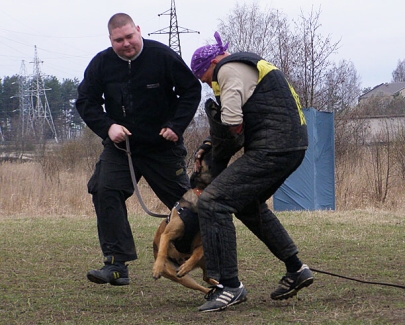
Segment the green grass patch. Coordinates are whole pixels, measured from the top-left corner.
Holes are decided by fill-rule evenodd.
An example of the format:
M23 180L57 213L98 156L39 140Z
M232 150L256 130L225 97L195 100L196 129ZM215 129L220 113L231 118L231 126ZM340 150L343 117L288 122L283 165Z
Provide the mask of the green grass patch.
M0 218L0 324L280 324L399 324L405 320L404 289L377 285L365 284L317 273L313 285L301 291L297 297L282 302L270 300L270 294L285 271L283 266L239 221L235 220L238 243L240 277L248 291L248 299L246 303L231 307L222 312L203 314L196 310L204 301L203 294L185 288L164 278L157 281L153 280L151 273L153 263L152 238L161 220L152 217L131 215L130 220L133 228L139 259L129 264L131 285L123 287L92 284L85 277L89 269L100 267L102 259L98 242L95 218L80 216L10 216ZM300 249L300 258L311 267L363 280L404 285L405 255L405 223L402 215L370 211L353 211L349 212L289 212L279 213L279 217ZM196 270L193 274L203 284L200 271Z

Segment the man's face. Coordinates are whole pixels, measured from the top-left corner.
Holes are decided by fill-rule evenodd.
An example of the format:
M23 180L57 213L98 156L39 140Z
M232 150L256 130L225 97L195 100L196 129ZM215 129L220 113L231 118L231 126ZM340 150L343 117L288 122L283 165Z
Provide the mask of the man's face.
M110 39L112 47L116 54L123 58L130 59L140 52L142 47L142 38L140 28L139 26L135 26L131 24L127 24L121 27L111 30Z
M212 82L213 72L216 65L216 64L211 63L211 64L207 71L202 75L200 79L203 83L207 83L211 88L212 86Z

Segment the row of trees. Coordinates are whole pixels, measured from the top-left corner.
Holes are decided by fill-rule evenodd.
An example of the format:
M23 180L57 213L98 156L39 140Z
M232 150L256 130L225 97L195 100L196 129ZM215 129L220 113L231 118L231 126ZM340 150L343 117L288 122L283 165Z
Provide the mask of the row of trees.
M226 18L220 21L218 28L224 42L230 42L229 52L244 51L253 51L273 63L283 71L299 95L303 107L313 107L321 111L342 112L357 105L357 100L361 93L360 84L360 79L352 62L344 60L337 63L332 60L333 56L339 49L340 40L334 42L329 35L324 36L321 32L321 25L320 20L321 10L312 10L308 13L301 13L297 19L291 21L281 12L275 9L262 9L256 3L249 5L236 5ZM64 79L61 83L56 77L43 78L43 92L47 98L57 132L57 136L60 140L69 139L72 135L72 131L78 128L81 124L81 120L73 105L79 80ZM7 140L16 139L16 135L24 134L21 130L24 126L21 121L22 99L25 95L21 95L21 76L16 75L0 80L0 140ZM393 81L405 81L405 60L399 62L393 73ZM52 134L48 134L46 138L52 138ZM31 83L38 82L32 79Z
M323 35L321 29L322 25L320 21L321 11L312 9L309 13L302 12L297 19L291 21L281 12L276 9L261 10L257 4L247 5L237 5L226 19L220 21L219 30L223 40L230 43L229 52L246 51L255 52L281 69L286 75L299 95L303 107L312 107L322 111L338 112L356 106L359 96L370 89L361 89L360 77L353 63L348 60L343 60L337 63L333 60L333 55L339 51L340 40L334 41L330 35ZM399 60L396 69L392 72L393 82L405 82L405 60Z
M225 20L221 20L219 30L224 41L230 41L229 52L244 51L255 52L281 69L293 85L300 97L303 107L312 107L324 111L337 111L353 106L361 93L360 86L360 79L352 62L345 60L338 63L332 62L332 55L338 52L340 40L334 42L329 35L325 36L321 34L320 10L312 10L308 14L301 13L297 20L290 22L283 13L275 9L270 9L266 11L262 11L257 4L237 6Z
M65 79L61 82L54 76L42 78L35 77L26 77L17 75L0 79L0 140L7 141L15 140L34 141L56 138L62 141L71 138L72 133L81 123L81 119L74 106L74 101L77 96L78 79ZM39 104L45 108L49 107L50 116L39 116L28 112L37 108ZM30 132L30 124L34 127L44 123L47 124L43 134L37 134ZM53 134L53 125L56 130L56 134ZM25 135L25 139L21 139Z

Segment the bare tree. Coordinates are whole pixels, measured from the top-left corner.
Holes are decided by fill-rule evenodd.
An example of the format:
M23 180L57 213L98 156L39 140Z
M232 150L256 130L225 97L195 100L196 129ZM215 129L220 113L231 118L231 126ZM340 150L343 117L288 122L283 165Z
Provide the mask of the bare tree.
M403 60L398 60L398 63L396 68L392 73L392 77L393 77L392 81L395 82L405 82L405 59Z
M328 96L324 94L329 90L325 86L328 72L332 64L329 57L338 50L339 41L333 42L328 34L325 38L320 31L321 25L319 21L321 10L314 11L313 7L307 17L302 11L299 18L295 23L295 33L300 46L298 48L297 68L293 76L295 77L292 81L298 93L301 95L303 107L313 107L319 110L324 110L327 103L324 99Z
M241 6L237 4L234 10L228 16L225 20L220 20L219 29L221 35L224 41L229 42L229 52L231 53L243 51L254 52L275 65L279 68L288 76L293 67L296 63L296 48L298 45L291 31L287 18L281 11L270 8L262 11L255 2L250 7L245 4Z
M393 164L392 159L393 151L391 138L393 130L391 128L388 123L385 123L384 128L378 133L373 136L373 144L367 147L371 155L370 163L372 167L370 170L367 170L368 178L371 184L370 188L373 192L374 199L378 202L385 203L389 192L391 188L392 176L392 170Z
M230 12L226 20L220 20L219 29L221 36L224 41L229 42L229 49L230 53L243 51L254 52L267 59L272 56L273 52L272 46L275 35L275 31L277 27L277 14L273 9L266 12L261 12L259 7L255 2L249 7L245 4L241 5L237 4L234 10Z
M405 179L405 122L403 122L401 126L397 129L397 133L393 144L394 148L393 150L394 154L394 159L399 168L398 173L399 178L404 179Z
M269 58L276 66L280 68L290 81L295 79L293 75L296 70L299 59L297 54L299 53L298 48L299 48L299 44L297 36L291 31L291 28L287 19L280 11L276 11L276 24L274 40L272 43L272 57Z
M322 105L323 109L330 112L335 112L353 107L357 104L358 98L361 94L360 83L360 78L352 62L344 60L337 65L333 63L329 71L327 72L324 84L325 90L320 93L326 97L319 101L326 104Z
M262 12L257 4L253 2L251 6L237 4L235 8L228 16L226 20L221 20L218 28L222 36L224 42L229 42L229 52L247 51L254 52L271 62L283 71L296 90L300 97L303 107L314 107L319 110L329 110L335 106L345 107L356 97L359 86L359 79L353 65L346 61L341 62L339 66L334 65L330 60L330 56L337 51L340 41L333 42L328 34L325 38L320 31L321 25L319 21L321 11L312 10L307 16L302 11L292 30L285 15L280 11L273 9L266 9ZM344 97L343 93L348 93Z

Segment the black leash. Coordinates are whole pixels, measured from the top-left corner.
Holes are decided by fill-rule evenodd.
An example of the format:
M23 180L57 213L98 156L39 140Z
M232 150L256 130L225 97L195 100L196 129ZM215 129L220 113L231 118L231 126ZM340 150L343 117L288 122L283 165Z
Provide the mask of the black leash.
M118 146L114 143L115 147L118 149L126 152L128 159L129 166L130 170L131 178L134 188L135 193L141 206L146 213L151 216L161 218L167 218L169 213L164 215L165 214L158 214L150 211L146 206L143 201L138 187L134 169L131 155L130 146L128 135L125 135L126 149L123 149Z
M329 272L316 269L311 267L310 269L313 271L320 273L345 279L362 283L379 285L386 286L394 287L398 288L405 289L405 286L403 285L394 284L378 282L368 281L358 279L350 277L340 275Z
M150 211L146 206L143 201L137 185L137 181L136 179L132 161L129 139L127 135L125 137L126 146L126 150L121 148L114 143L115 147L120 150L125 151L128 157L128 162L129 164L131 177L136 195L140 204L145 212L149 215L154 217L163 218L167 218L170 213L165 215L163 214L158 214ZM312 271L328 275L345 279L362 283L394 287L398 288L405 289L404 285L393 284L380 282L367 281L341 275L329 272L316 269L311 267Z

